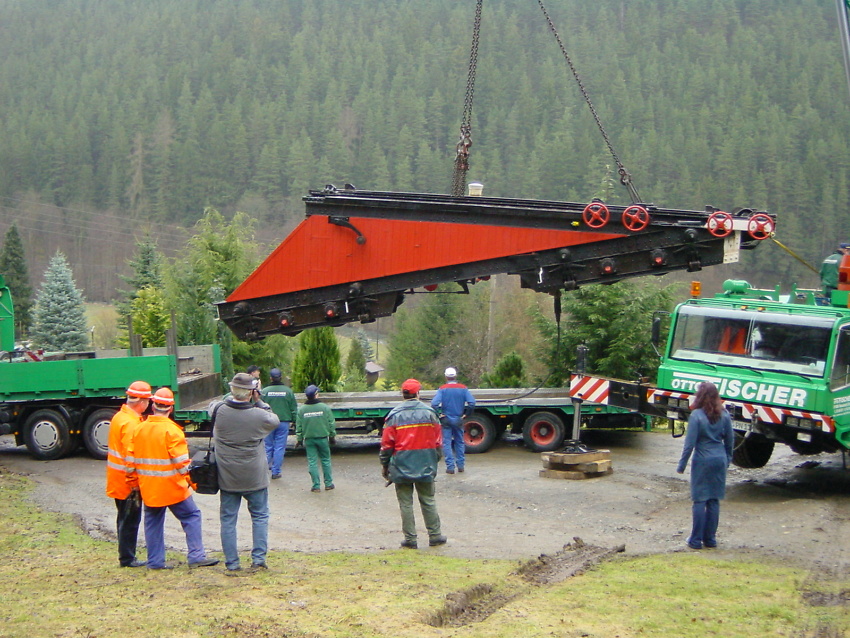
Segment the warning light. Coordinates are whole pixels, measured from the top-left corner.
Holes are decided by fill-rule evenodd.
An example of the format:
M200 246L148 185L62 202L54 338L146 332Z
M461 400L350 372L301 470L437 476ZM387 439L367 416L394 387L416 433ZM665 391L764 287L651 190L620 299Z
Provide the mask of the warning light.
M616 268L613 259L608 258L601 260L601 275L610 275L616 273Z
M281 328L289 328L293 326L294 322L293 318L291 313L287 312L284 312L279 315L279 324Z
M690 292L691 296L695 298L700 297L701 293L701 282L697 281L691 281Z
M337 317L339 312L337 304L333 303L329 303L324 305L324 314L326 319L332 319Z
M430 292L434 292L438 288L438 284L430 284L432 285L428 285L424 286L424 289Z
M664 251L660 249L655 249L650 253L651 265L654 267L660 267L666 265L666 256Z

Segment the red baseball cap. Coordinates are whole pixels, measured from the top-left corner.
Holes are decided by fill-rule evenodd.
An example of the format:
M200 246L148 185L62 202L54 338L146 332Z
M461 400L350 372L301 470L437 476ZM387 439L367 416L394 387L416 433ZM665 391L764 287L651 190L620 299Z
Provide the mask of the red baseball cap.
M402 383L401 388L402 390L412 394L415 394L419 392L421 388L421 383L415 379L410 378L412 379L408 379Z

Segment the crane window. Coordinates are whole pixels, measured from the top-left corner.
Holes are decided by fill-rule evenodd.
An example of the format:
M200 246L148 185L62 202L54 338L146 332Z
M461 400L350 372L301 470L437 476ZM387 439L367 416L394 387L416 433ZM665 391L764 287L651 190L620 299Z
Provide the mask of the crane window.
M720 308L681 306L676 321L670 354L673 359L695 360L719 364L739 365L756 369L777 370L810 376L823 376L830 342L832 319L805 317L778 313L774 314Z

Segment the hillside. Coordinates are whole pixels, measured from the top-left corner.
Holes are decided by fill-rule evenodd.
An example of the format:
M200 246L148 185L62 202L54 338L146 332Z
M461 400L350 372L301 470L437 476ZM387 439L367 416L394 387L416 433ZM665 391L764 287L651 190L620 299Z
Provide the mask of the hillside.
M62 246L91 300L110 299L134 237L149 229L171 255L179 254L183 227L191 225L208 205L229 213L240 209L261 221L263 239L273 246L303 214L300 199L309 189L346 181L367 189L447 192L465 89L474 0L148 0L142 4L113 0L0 0L0 232L16 220L26 243L34 281L55 249ZM850 102L842 65L834 3L827 0L605 0L550 0L545 3L623 163L628 167L643 198L665 207L760 207L780 214L779 238L816 264L839 237L849 239ZM474 111L471 179L483 182L488 195L585 201L597 195L622 204L627 194L614 180L611 157L535 1L488 0L484 5ZM770 247L747 256L747 275L763 286L784 278L812 284L811 274Z

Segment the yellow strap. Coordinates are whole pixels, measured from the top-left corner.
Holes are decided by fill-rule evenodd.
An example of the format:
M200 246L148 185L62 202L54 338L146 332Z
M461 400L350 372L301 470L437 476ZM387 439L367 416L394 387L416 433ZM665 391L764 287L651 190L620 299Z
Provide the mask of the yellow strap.
M779 246L804 265L811 270L816 274L820 275L819 271L799 256L796 253L774 237L775 236L771 236L770 239Z

